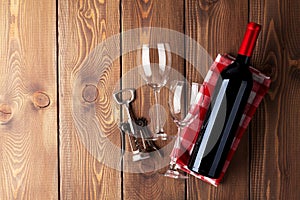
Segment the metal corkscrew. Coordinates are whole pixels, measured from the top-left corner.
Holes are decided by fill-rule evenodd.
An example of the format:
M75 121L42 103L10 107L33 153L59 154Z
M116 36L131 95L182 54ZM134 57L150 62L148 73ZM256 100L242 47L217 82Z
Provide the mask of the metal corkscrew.
M130 104L135 98L135 89L131 88L128 88L121 90L114 93L113 96L116 102L120 105L124 105L126 113L128 118L127 122L123 122L120 124L120 128L122 133L128 135L130 148L133 154L133 158L132 156L133 161L137 161L149 158L150 154L146 152L146 147L144 138L140 131L138 132L136 123L135 122L133 112L131 107ZM125 99L124 98L125 94L123 93L129 93L129 98ZM125 141L122 141L122 144L125 144ZM122 140L124 140L124 137L122 137Z
M120 90L114 93L113 96L116 102L120 105L124 105L126 114L128 118L127 122L120 123L120 129L123 134L128 136L130 148L133 154L133 161L137 161L149 158L150 156L150 152L156 151L160 157L163 157L163 153L159 149L153 141L146 139L151 137L152 134L147 125L148 125L146 118L140 118L136 119L133 111L130 104L135 98L135 89L131 88L125 88L127 89ZM126 93L130 94L128 98L124 98L125 94ZM122 137L122 144L125 144L124 137Z

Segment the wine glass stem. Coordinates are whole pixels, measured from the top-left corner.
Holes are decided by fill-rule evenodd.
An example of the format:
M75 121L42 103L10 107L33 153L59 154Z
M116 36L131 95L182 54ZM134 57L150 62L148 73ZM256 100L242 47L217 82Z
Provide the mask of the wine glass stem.
M160 108L160 98L159 100L160 94L160 89L154 89L155 103L155 129L154 127L155 133L163 133L164 131L162 127L161 126L161 122L160 113L161 115Z
M182 127L178 127L177 138L175 141L174 148L175 146L174 158L172 159L176 158L174 159L178 159L178 153L180 150L181 136L181 132L183 129ZM174 160L171 162L175 162Z

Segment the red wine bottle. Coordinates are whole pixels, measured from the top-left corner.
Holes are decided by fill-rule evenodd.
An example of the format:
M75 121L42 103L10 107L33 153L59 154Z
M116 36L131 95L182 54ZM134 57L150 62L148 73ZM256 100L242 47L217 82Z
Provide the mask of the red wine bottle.
M202 126L194 147L187 167L192 171L205 176L213 178L218 178L220 175L233 141L241 119L243 112L252 89L253 83L252 75L249 69L250 60L261 26L253 22L250 22L247 27L246 31L235 61L224 69L221 73L214 90L209 108L206 115Z

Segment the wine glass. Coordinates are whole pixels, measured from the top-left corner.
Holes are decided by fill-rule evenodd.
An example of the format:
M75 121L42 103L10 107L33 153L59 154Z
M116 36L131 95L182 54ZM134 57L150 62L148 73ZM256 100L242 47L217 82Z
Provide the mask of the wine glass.
M154 134L152 138L146 138L155 140L160 139L164 140L168 139L168 135L164 132L163 128L163 124L164 120L162 118L162 114L160 108L160 96L159 96L161 88L165 86L169 78L170 71L171 67L171 56L170 45L167 43L158 43L154 46L150 46L149 44L144 44L138 48L137 59L137 63L139 66L139 72L141 76L148 86L152 88L154 92L155 100L154 119L152 123L153 125L153 130Z
M188 177L177 170L176 165L176 161L179 156L178 154L180 150L181 136L182 130L194 120L198 115L200 109L195 109L195 107L199 101L204 102L200 98L204 97L199 92L202 86L202 84L192 83L191 86L185 81L178 81L176 80L171 82L170 86L168 103L171 115L178 128L177 138L175 141L174 147L168 171L163 175L165 176L178 179L184 179ZM192 110L194 112L188 112Z

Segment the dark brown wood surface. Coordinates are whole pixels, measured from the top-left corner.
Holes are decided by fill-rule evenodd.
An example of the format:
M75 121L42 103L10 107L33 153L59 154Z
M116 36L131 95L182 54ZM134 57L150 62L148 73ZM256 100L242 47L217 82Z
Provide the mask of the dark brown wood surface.
M300 97L299 89L300 85L300 67L299 62L300 56L299 47L299 23L300 15L299 11L300 5L298 1L266 1L263 3L262 1L250 1L250 19L263 24L262 32L254 61L258 69L271 76L272 82L270 90L255 116L250 128L251 132L251 166L250 170L251 174L250 179L250 197L253 199L298 199L300 194L299 187L299 179L300 175L298 154L300 151L299 143L300 139L299 133Z
M8 0L0 3L0 199L260 199L299 199L300 162L298 158L300 138L299 134L300 128L300 48L300 2L296 0L285 1L233 0L121 0L117 1L99 0L54 1ZM137 46L162 36L164 41L177 41L177 46L171 46L173 52L183 52L184 57L172 53L172 68L191 81L202 81L209 67L209 60L205 60L199 70L189 62L203 59L190 44L191 40L178 37L174 38L174 34L164 34L166 30L173 30L192 38L208 52L213 60L218 53L229 53L236 55L247 21L255 21L263 25L252 61L253 66L272 78L271 87L256 113L238 148L221 185L217 188L190 176L187 181L167 179L161 175L167 168L171 144L167 142L156 143L164 150L164 159L154 154L150 160L133 164L126 161L128 153L121 162L121 138L118 124L124 117L124 110L113 101L112 93L119 89L137 85L137 97L133 104L133 108L138 117L143 116L150 122L149 108L154 104L153 92L143 81L138 74L130 75L136 68ZM165 131L171 135L176 135L177 128L169 116L165 125ZM161 90L161 102L167 113L167 87ZM156 36L154 27L164 28L160 34ZM138 29L131 32L133 28L153 27L149 29ZM126 140L126 153L130 151Z

